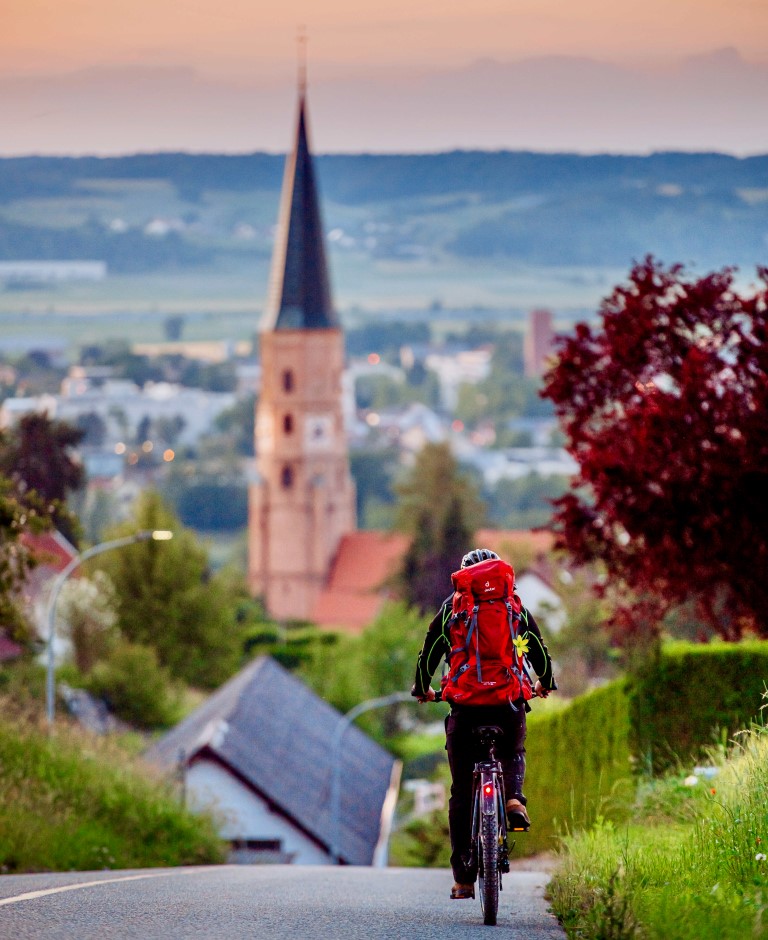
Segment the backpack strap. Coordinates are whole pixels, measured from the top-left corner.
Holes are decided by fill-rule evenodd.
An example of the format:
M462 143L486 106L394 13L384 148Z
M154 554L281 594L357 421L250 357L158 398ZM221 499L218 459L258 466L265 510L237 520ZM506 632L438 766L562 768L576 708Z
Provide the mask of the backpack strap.
M508 623L511 636L513 657L512 656L513 670L520 684L521 694L523 687L523 675L522 671L523 659L522 654L518 654L515 642L518 633L517 626L520 621L520 614L514 610L507 595L504 600L508 615Z
M478 620L478 613L479 603L476 598L475 604L468 621L469 625L464 645L453 648L448 655L448 659L460 652L467 654L469 650L473 634L475 638L476 657L478 681L482 681L482 676L480 660ZM457 672L453 678L453 682L457 681L459 676L465 672L468 665L466 662ZM456 614L451 618L451 622L461 619L462 614Z
M467 636L467 650L473 633L475 634L476 657L476 665L478 682L482 682L482 676L479 643L479 635L478 618L479 602L475 598L475 604L472 610L469 630Z

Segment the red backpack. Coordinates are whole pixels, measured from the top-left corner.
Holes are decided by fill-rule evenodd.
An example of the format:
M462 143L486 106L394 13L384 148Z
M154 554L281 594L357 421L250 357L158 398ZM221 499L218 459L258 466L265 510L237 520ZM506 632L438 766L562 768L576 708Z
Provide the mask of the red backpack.
M532 688L523 666L524 645L518 638L522 606L519 598L514 592L515 575L512 566L499 559L491 559L457 571L450 576L455 590L452 607L453 613L448 625L451 651L448 657L449 669L442 681L443 699L461 705L496 705L532 698Z

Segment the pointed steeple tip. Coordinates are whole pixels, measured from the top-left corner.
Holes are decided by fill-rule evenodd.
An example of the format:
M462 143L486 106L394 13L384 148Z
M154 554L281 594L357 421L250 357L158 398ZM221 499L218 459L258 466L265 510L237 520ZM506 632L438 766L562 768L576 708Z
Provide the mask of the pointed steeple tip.
M332 304L317 186L308 139L305 95L300 93L295 145L292 153L287 157L272 267L271 285L263 326L267 330L339 329L340 323Z

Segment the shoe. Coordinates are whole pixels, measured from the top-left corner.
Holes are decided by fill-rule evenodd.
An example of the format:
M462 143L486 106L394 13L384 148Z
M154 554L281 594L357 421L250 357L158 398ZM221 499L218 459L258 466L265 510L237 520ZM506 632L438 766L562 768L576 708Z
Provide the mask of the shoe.
M453 886L450 896L451 899L474 899L475 896L474 885L470 884L471 885L461 884L457 882Z
M520 800L514 798L507 801L506 807L509 831L517 832L520 831L528 831L530 827L531 823L525 807Z

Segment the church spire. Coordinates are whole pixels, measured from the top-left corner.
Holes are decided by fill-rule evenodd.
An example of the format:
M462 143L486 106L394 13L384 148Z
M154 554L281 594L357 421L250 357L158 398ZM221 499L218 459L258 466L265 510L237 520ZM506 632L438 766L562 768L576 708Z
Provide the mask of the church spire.
M315 173L308 141L304 79L300 84L297 128L294 148L286 161L279 220L273 257L270 290L264 318L264 329L271 330L339 329L340 324L332 303Z

